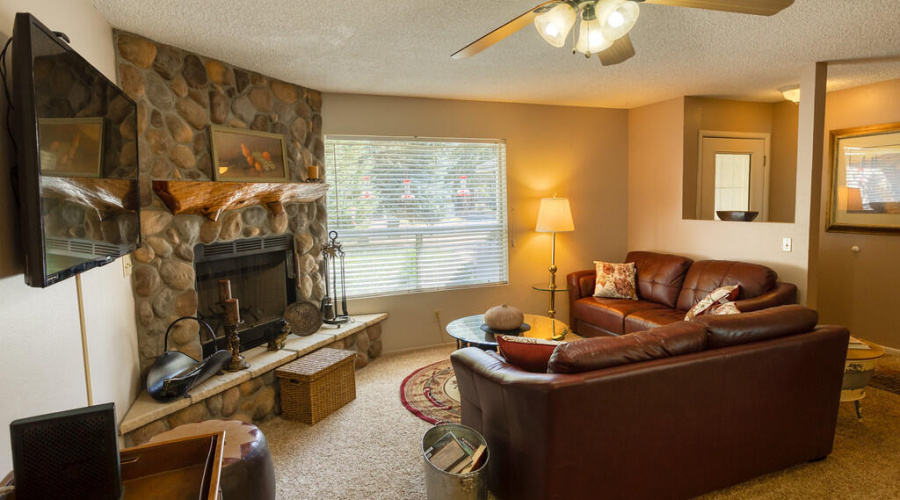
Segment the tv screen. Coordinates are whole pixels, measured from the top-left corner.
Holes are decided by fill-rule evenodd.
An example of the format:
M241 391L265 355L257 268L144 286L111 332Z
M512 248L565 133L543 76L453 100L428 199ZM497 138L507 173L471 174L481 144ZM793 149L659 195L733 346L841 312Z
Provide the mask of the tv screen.
M13 61L12 65L14 128L17 150L18 194L20 205L26 283L32 286L45 287L91 268L107 264L137 248L140 244L137 136L137 107L129 97L60 38L30 14L20 12L16 17L13 35Z

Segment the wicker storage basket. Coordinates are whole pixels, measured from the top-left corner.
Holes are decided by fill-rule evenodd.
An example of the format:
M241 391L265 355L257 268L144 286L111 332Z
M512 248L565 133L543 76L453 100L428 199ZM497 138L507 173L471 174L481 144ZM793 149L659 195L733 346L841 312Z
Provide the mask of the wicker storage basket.
M316 423L354 399L356 395L354 371L356 352L327 348L323 348L281 367L275 372L280 381L282 417L289 420L297 420L311 425Z

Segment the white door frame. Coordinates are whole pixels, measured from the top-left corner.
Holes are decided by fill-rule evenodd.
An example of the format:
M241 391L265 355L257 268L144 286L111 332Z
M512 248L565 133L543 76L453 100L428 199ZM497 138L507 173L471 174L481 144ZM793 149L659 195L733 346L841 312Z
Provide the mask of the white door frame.
M698 142L697 187L697 191L695 212L700 219L701 215L702 185L703 140L707 138L738 139L760 139L764 140L764 148L765 154L763 162L764 171L763 200L763 206L760 216L757 220L761 222L768 221L769 193L770 171L770 159L771 157L770 146L771 133L700 130Z

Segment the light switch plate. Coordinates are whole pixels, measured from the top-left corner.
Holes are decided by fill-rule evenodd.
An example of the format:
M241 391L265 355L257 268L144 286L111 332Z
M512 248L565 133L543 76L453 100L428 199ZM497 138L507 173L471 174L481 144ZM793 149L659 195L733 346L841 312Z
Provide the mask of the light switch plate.
M782 239L782 250L786 252L791 252L792 250L792 238L787 237Z
M131 277L133 269L132 254L127 254L122 257L123 277Z

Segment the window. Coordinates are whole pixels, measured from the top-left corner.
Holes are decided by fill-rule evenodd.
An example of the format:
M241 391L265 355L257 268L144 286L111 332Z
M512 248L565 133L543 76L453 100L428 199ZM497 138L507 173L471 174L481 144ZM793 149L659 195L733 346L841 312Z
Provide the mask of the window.
M508 252L505 142L500 140L429 139L388 137L328 136L326 140L326 162L332 187L327 197L328 229L337 231L344 248L347 297L356 297L425 291L468 286L506 283L508 279Z

